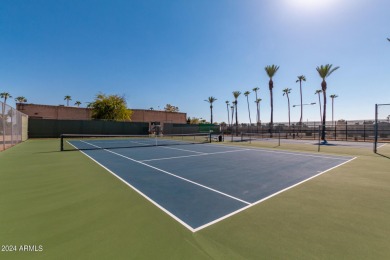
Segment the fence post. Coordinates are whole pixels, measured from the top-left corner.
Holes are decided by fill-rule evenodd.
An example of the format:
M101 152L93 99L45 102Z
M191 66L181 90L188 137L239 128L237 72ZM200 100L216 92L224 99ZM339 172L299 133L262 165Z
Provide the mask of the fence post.
M374 153L377 153L377 149L378 135L378 104L375 104L375 117L374 134Z
M365 129L365 121L363 121L363 139L365 143L366 132Z
M346 131L345 129L346 135L346 141L348 141L348 125L347 121L345 121Z
M321 140L320 142L321 138L321 125L317 128L319 128L318 131L318 152L320 152L320 144Z
M14 134L13 119L13 109L12 107L10 111L11 121L11 146L15 145L14 144L13 140Z

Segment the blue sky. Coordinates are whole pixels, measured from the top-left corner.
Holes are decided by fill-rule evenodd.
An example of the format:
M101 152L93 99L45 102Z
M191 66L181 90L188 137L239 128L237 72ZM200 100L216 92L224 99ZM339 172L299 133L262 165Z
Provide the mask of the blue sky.
M374 103L390 103L390 43L386 39L390 34L390 0L239 0L95 0L91 1L57 0L0 0L0 92L10 92L13 97L25 96L29 103L54 105L65 104L64 95L71 95L73 103L78 100L85 105L98 93L125 95L129 107L140 109L162 109L167 103L177 106L190 117L209 118L209 106L204 100L213 95L218 99L214 104L214 121L227 121L226 100L233 101L232 91L246 91L260 86L261 110L262 122L270 122L270 101L267 76L264 70L265 65L275 64L281 67L274 78L274 122L287 121L287 101L281 89L291 88L291 104L299 104L299 85L295 82L298 75L305 75L307 80L303 85L303 103L318 102L315 90L320 88L321 80L316 71L317 66L329 63L341 67L328 78L328 95L335 94L339 96L335 101L335 119L369 119L374 117ZM243 94L238 100L239 122L249 122L246 100ZM319 120L319 106L304 106L304 120ZM291 108L291 121L298 121L300 108ZM255 117L254 93L249 96L253 122ZM327 117L331 118L331 110L328 104Z

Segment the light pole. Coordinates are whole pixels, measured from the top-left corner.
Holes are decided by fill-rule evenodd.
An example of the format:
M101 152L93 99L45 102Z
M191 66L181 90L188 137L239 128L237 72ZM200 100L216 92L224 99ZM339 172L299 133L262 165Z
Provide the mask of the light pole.
M332 127L334 124L334 99L338 97L337 95L333 94L331 95L330 96L331 100L332 98Z
M303 105L302 106L309 105L315 105L316 104L314 101L313 103L307 104L301 104ZM293 105L293 107L300 106L301 106L301 105Z
M301 104L297 105L293 105L293 107L301 107L309 105L314 105L317 103L313 102L311 103L305 104L299 105ZM302 124L303 123L300 123L299 130L301 133Z
M313 102L312 103L304 104L302 104L302 108L304 106L310 105L314 105L317 103ZM300 103L299 105L293 105L293 107L301 107Z

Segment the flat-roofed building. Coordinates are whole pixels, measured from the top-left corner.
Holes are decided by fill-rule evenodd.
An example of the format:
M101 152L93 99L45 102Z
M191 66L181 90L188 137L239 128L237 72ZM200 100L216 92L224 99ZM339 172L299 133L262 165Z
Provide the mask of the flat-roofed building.
M17 110L27 115L31 118L36 119L46 119L69 120L92 120L92 108L84 108L60 105L59 106L47 105L35 104L17 103L16 106ZM131 119L132 122L145 122L159 124L169 123L186 124L187 120L186 113L176 112L170 112L155 110L131 109L133 112Z

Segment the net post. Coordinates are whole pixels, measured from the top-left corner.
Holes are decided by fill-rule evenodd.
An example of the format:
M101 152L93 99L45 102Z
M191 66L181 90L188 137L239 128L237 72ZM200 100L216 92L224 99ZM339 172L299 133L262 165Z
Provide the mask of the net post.
M61 134L60 137L60 151L64 151L63 142L63 134Z

